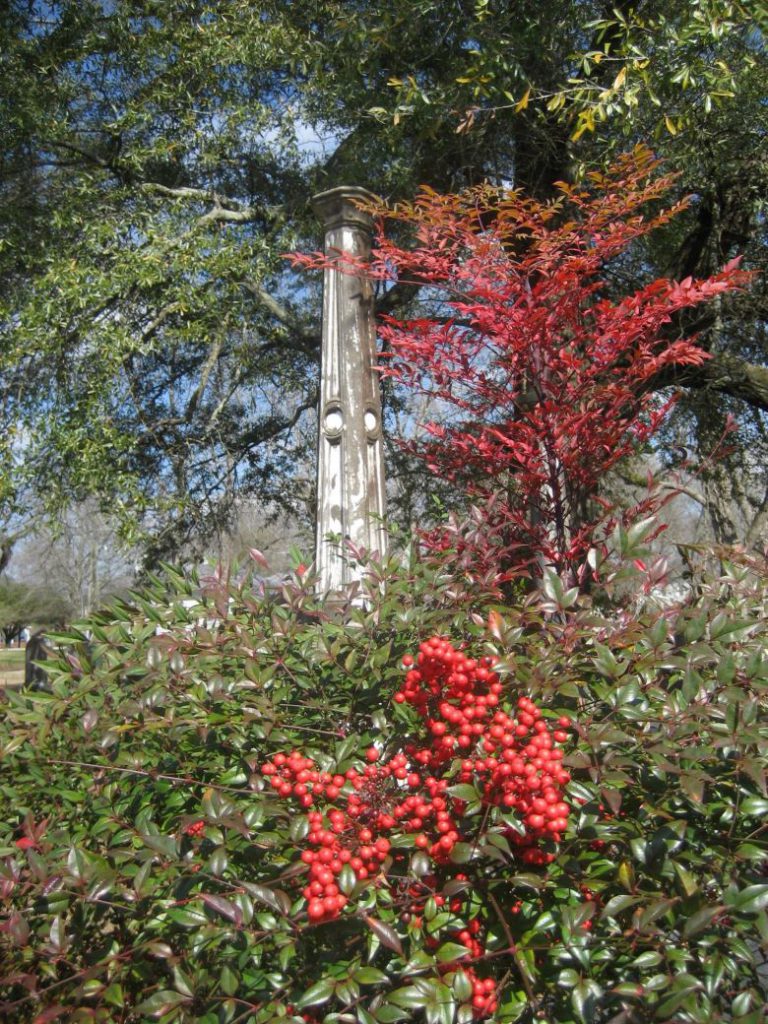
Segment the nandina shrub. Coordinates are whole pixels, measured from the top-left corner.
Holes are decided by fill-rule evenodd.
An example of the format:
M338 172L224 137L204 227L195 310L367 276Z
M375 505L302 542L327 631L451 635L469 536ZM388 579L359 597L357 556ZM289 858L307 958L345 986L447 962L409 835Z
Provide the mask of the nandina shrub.
M558 199L544 203L519 191L481 185L454 196L424 188L412 203L371 203L368 208L378 221L371 262L337 251L293 258L296 264L312 268L333 267L422 292L424 314L409 318L382 317L382 374L418 394L426 421L405 447L482 509L492 505L485 529L467 534L461 543L469 558L498 574L538 571L543 561L575 579L589 549L601 543L618 520L628 523L651 512L653 497L632 512L612 507L599 492L607 471L651 439L675 400L664 388L674 382L675 370L704 363L711 356L684 328L692 310L749 283L736 259L707 280L657 278L628 295L618 290L622 263L645 235L674 218L684 203L660 210L659 202L669 191L675 176L659 174L660 163L641 145L604 172L592 172L582 184L557 183ZM455 533L437 528L423 539L435 548L454 547Z
M69 635L49 693L4 693L1 732L3 818L0 827L0 1016L7 1021L378 1021L632 1021L760 1021L765 1003L758 970L768 934L766 860L766 584L759 566L730 565L720 580L700 580L682 607L661 609L642 596L642 574L631 606L623 573L597 563L601 605L549 575L543 592L518 608L503 608L436 567L417 560L407 567L372 567L365 599L330 616L314 601L308 574L290 578L280 592L265 592L258 580L187 582L177 575ZM619 545L629 559L640 555L625 533Z

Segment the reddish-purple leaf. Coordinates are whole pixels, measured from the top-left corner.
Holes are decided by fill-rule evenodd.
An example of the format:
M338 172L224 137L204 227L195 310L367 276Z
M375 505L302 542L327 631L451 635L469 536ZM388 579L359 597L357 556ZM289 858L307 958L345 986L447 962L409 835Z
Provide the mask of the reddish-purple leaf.
M241 908L232 902L223 897L213 894L201 893L200 897L204 902L208 906L224 917L234 922L238 927L242 925L243 916Z
M403 952L401 941L396 931L389 925L379 920L368 915L363 915L366 923L377 937L382 945L402 956Z

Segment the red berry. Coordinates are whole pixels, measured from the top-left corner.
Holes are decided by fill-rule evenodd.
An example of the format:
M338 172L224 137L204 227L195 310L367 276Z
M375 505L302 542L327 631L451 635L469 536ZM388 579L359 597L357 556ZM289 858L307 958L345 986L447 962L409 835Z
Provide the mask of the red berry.
M315 899L310 900L307 913L310 919L316 921L322 918L325 914L325 908L323 902L319 899L315 898Z

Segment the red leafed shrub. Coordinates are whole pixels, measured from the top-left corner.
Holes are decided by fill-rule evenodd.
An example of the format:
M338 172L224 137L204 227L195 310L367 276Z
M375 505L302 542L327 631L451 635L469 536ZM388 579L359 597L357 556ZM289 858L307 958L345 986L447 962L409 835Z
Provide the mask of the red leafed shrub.
M574 572L614 511L593 499L607 470L654 434L674 399L653 393L661 371L706 361L708 354L674 325L676 315L746 283L750 277L734 261L708 280L654 280L634 293L615 298L606 284L606 266L622 258L632 244L676 215L684 204L648 214L649 207L669 190L672 177L657 175L658 163L646 148L637 148L604 174L593 173L584 187L560 183L560 199L545 203L519 193L482 186L458 195L442 195L425 188L413 203L371 207L379 222L370 274L376 279L424 287L434 312L408 321L384 316L380 332L385 354L383 373L431 398L440 415L424 426L427 436L407 444L436 473L454 481L478 503L495 494L493 530L462 542L501 568L520 570L536 559ZM341 255L296 258L306 266L338 265L360 269L353 259ZM438 548L456 545L456 538L437 530L427 539ZM488 532L504 541L489 545Z

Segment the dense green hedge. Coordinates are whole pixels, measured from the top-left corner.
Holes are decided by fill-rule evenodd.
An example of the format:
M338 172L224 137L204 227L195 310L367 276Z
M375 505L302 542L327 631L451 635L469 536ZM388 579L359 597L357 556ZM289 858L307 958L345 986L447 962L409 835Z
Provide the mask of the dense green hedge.
M764 1019L763 952L768 946L768 813L766 719L768 587L755 567L730 565L720 579L696 581L694 596L671 610L627 598L629 584L609 575L592 598L565 592L553 576L541 595L508 607L415 559L410 566L371 567L364 602L331 612L316 605L308 577L293 576L278 590L265 591L254 574L239 583L186 580L170 572L150 590L62 637L63 657L51 672L52 692L5 692L0 699L0 1016L4 1021L253 1022L294 1019L387 1024L403 1019L449 1024L485 1016L471 1001L473 976L491 978L500 1003L493 1019L551 1022L729 1021L756 1024ZM464 843L444 866L430 865L407 832L393 833L392 853L377 876L344 884L350 900L334 922L309 923L304 896L307 811L267 787L260 767L277 752L299 749L332 773L362 768L372 744L388 756L405 749L424 724L409 706L392 702L403 681L402 659L430 635L445 636L477 657L498 654L503 706L512 712L521 694L534 699L546 722L566 715L574 723L563 761L571 773L569 827L548 866L524 864L510 840L520 824L503 808L469 800L460 826ZM472 952L455 937L474 919L483 944ZM445 766L449 783L459 772L459 760Z

